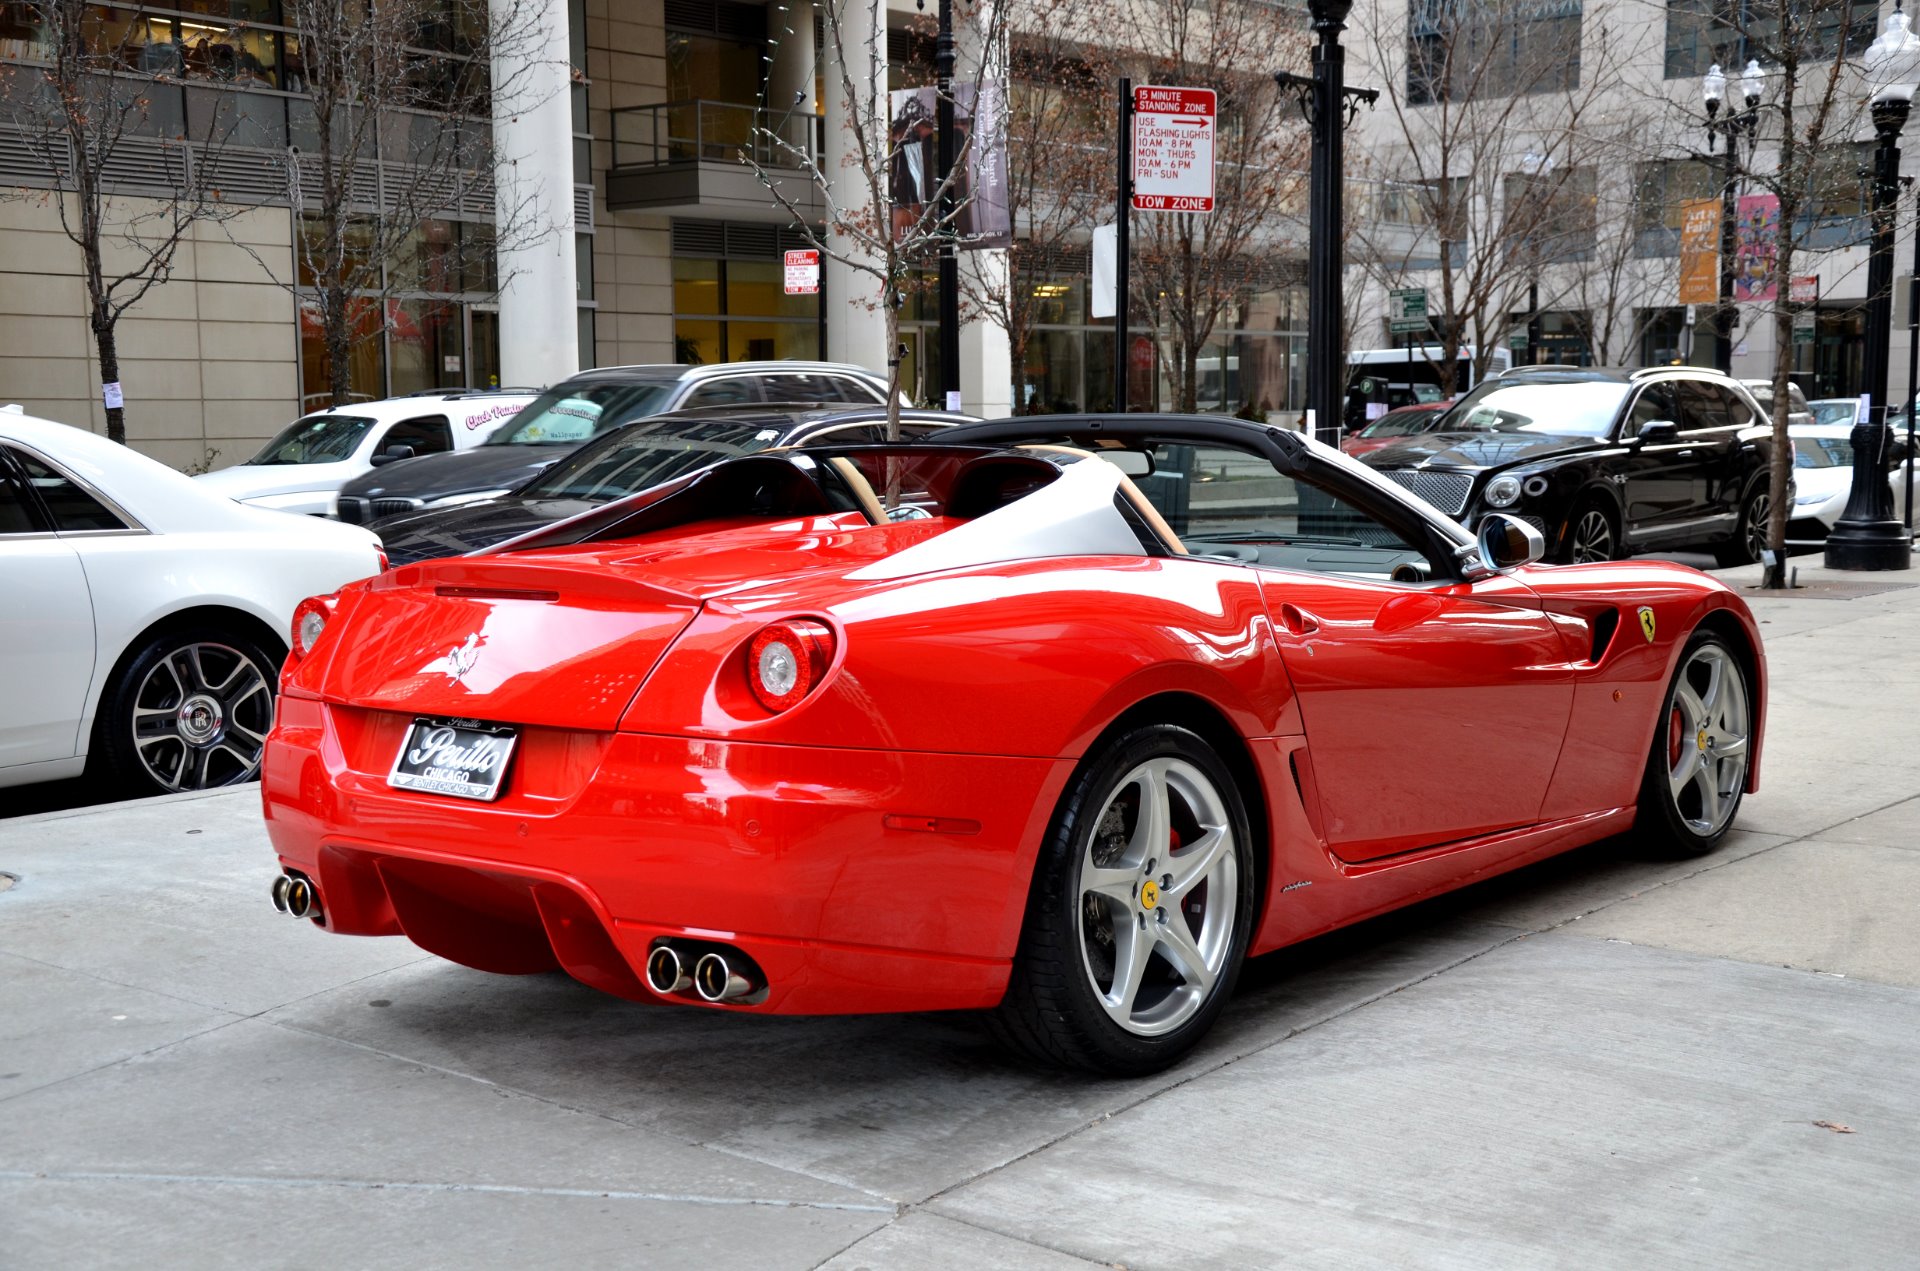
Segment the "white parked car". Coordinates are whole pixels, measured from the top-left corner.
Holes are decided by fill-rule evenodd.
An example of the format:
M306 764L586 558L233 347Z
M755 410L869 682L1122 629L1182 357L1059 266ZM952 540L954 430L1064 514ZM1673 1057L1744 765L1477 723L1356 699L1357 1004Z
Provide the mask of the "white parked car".
M409 396L332 408L308 414L287 426L250 460L196 477L207 488L250 506L300 514L330 516L339 487L377 466L407 458L465 450L479 445L504 420L516 414L538 395L533 391L501 390L481 392L454 391Z
M1844 512L1849 498L1853 471L1854 453L1851 442L1852 424L1798 425L1788 431L1794 447L1794 503L1787 529L1787 539L1802 541L1824 539ZM1907 463L1896 464L1889 473L1895 518L1904 516Z
M295 608L303 600L380 571L386 565L376 537L361 528L241 506L146 456L92 433L18 413L0 409L0 730L0 787L88 774L130 795L196 789L242 782L256 776Z

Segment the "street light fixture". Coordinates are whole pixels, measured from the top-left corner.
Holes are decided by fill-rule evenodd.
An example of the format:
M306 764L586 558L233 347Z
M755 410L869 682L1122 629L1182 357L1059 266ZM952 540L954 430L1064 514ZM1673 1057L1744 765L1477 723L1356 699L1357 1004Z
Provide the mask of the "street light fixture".
M1851 570L1896 570L1910 567L1911 537L1893 517L1891 488L1886 473L1893 437L1885 419L1891 322L1894 234L1900 163L1898 139L1909 113L1920 70L1920 39L1910 31L1908 20L1897 4L1882 33L1868 50L1863 63L1873 85L1869 109L1877 137L1872 178L1872 235L1867 281L1868 299L1866 357L1867 418L1856 423L1850 435L1854 459L1848 506L1827 539L1824 562L1828 568Z
M1715 151L1718 138L1726 138L1720 185L1722 201L1715 362L1721 373L1730 373L1734 330L1738 320L1732 297L1736 183L1739 167L1738 142L1746 141L1750 161L1758 131L1759 106L1764 92L1765 74L1757 60L1750 60L1741 76L1740 87L1745 106L1719 118L1729 81L1717 62L1711 66L1701 82L1710 155Z
M1346 380L1342 343L1343 315L1341 227L1344 174L1342 147L1344 129L1360 103L1374 104L1378 90L1347 89L1344 84L1344 51L1338 40L1354 0L1307 0L1312 28L1319 38L1313 50L1310 78L1280 70L1273 77L1282 90L1294 93L1310 126L1311 140L1308 286L1309 319L1306 390L1317 438L1337 445L1341 432Z

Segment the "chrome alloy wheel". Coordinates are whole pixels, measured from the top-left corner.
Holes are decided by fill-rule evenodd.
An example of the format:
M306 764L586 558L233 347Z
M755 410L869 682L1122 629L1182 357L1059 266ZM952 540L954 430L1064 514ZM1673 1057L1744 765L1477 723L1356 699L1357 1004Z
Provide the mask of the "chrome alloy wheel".
M1748 769L1751 716L1744 675L1727 650L1714 642L1697 647L1680 670L1670 701L1667 723L1668 788L1676 813L1694 834L1704 837L1719 833L1736 811Z
M1614 533L1606 513L1598 507L1589 507L1581 513L1573 528L1570 551L1571 563L1588 563L1614 560Z
M1240 879L1232 819L1218 790L1200 769L1180 758L1161 757L1139 764L1120 781L1102 809L1081 864L1078 884L1082 963L1098 1000L1115 1024L1137 1036L1158 1036L1176 1029L1199 1011L1225 967L1232 948Z
M223 643L187 643L169 652L149 669L134 694L131 728L134 751L148 776L167 791L204 789L246 781L257 773L273 714L273 699L267 675L248 654Z
M1744 530L1746 540L1745 544L1748 562L1762 560L1762 552L1766 549L1771 505L1770 492L1763 488L1755 494L1749 503Z

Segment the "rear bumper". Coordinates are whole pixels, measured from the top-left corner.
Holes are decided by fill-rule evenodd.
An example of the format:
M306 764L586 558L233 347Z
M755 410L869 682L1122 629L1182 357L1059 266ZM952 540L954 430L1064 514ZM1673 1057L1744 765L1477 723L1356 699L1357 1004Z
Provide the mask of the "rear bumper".
M649 999L643 964L661 936L726 942L749 954L769 978L765 1001L726 1009L798 1014L976 1008L994 1005L1004 990L1038 844L1073 761L725 743L659 736L525 729L503 798L486 804L393 790L384 779L405 719L285 697L261 775L268 830L282 865L318 883L327 928L340 934L405 935L424 948L465 965L508 974L564 969L583 982L630 998ZM902 828L914 819L942 818L938 831Z

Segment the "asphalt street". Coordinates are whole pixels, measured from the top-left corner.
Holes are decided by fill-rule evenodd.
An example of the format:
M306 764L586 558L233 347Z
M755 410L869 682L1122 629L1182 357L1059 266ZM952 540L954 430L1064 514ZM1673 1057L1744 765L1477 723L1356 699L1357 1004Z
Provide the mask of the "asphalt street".
M1615 839L1251 964L1220 1028L1173 1073L1124 1083L1030 1070L1002 1056L966 1016L763 1019L621 1002L557 976L494 978L434 959L401 941L333 938L276 915L265 896L273 868L253 790L54 812L1 821L0 930L0 1269L269 1267L1064 1268L1920 1267L1920 764L1920 575L1830 575L1803 566L1804 593L1755 601L1774 679L1762 789L1715 856L1673 863Z

